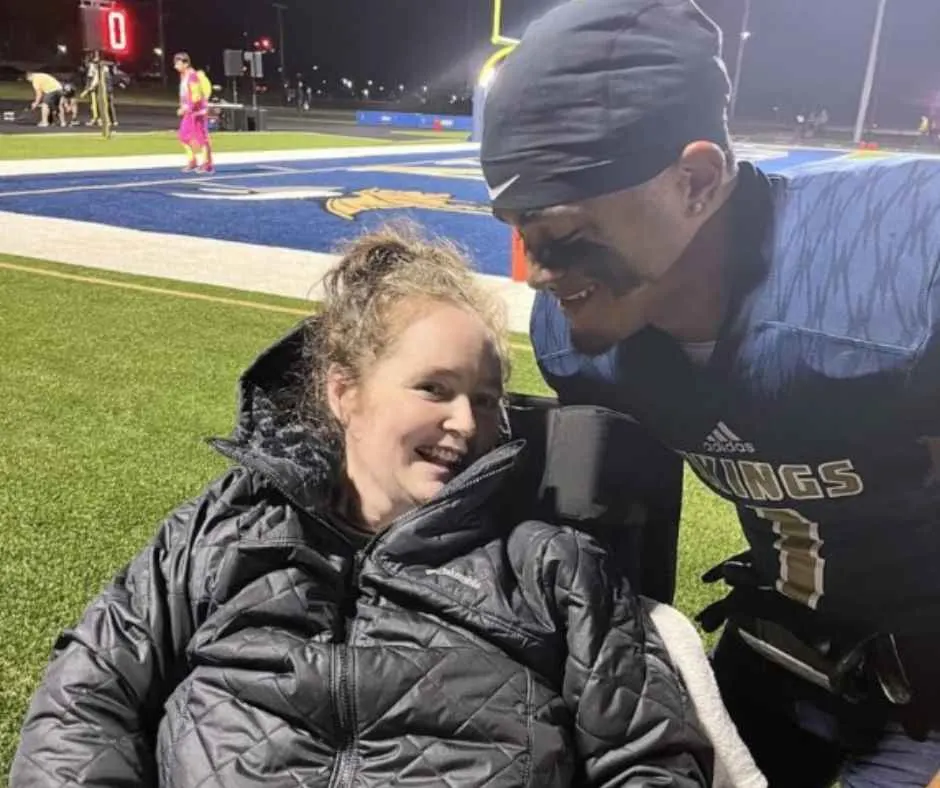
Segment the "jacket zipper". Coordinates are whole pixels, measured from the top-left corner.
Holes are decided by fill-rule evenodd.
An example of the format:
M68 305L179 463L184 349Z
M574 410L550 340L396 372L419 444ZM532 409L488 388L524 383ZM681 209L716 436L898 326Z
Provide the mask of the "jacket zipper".
M343 742L337 753L331 785L335 788L341 788L352 785L355 770L354 763L354 749L355 743L353 711L349 671L349 653L348 644L344 643L334 649L333 700L339 727L343 735Z
M349 666L351 650L349 644L355 625L355 608L358 601L358 590L359 578L366 559L390 531L417 516L425 516L448 504L455 494L472 487L502 470L496 469L479 478L467 480L452 488L448 497L419 512L409 512L393 521L385 530L375 536L361 549L356 551L350 583L350 597L353 607L344 611L344 627L342 643L337 643L332 658L331 694L339 728L344 734L342 747L337 753L330 784L331 788L344 788L353 784L358 761L353 681ZM220 453L260 473L302 514L311 516L309 512L285 490L280 483L263 469L255 467L250 458L228 442L217 439L210 441ZM323 518L311 518L351 545L348 538Z
M331 684L331 692L339 728L344 733L343 742L335 760L330 788L346 788L353 785L358 760L353 681L349 665L351 656L350 641L354 635L359 579L366 559L392 529L410 520L416 513L407 513L394 521L383 531L375 536L361 549L356 552L349 587L351 606L344 610L344 620L343 643L337 645L333 653L333 672ZM473 486L472 482L455 487L454 492ZM430 511L447 504L446 500L437 503ZM419 516L427 516L426 510Z
M332 784L333 788L342 788L353 785L358 757L357 750L356 721L352 672L350 668L351 650L349 643L355 626L355 608L359 578L365 558L365 551L361 550L356 553L349 588L352 607L345 610L344 635L343 642L334 647L332 692L334 705L340 730L343 734L343 743L337 754Z

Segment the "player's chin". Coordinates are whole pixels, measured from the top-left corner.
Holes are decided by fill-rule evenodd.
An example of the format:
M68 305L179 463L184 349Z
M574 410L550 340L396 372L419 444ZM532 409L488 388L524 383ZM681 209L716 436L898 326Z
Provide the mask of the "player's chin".
M570 333L571 343L575 350L585 355L594 356L600 355L608 351L617 344L618 338L604 332L587 328L579 328L572 325Z

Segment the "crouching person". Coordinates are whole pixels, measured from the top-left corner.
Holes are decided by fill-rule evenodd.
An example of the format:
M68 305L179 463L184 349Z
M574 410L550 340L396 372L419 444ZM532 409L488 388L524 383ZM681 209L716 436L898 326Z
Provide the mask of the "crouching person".
M151 542L89 607L78 626L62 635L26 718L12 773L12 785L327 786L403 784L433 786L709 786L715 757L681 682L641 604L591 536L546 522L507 518L525 445L506 436L503 403L508 363L501 305L477 283L464 260L449 244L386 228L357 240L326 279L324 310L259 357L241 380L240 412L233 436L214 443L235 465L197 498L174 511Z

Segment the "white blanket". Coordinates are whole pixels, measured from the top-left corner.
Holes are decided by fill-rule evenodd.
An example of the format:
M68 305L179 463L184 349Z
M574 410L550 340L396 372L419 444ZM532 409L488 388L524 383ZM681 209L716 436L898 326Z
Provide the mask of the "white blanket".
M662 638L691 698L700 723L712 742L715 752L715 770L713 788L767 788L768 782L758 768L723 704L716 681L699 635L692 623L679 611L669 606L649 600L643 600L649 616Z

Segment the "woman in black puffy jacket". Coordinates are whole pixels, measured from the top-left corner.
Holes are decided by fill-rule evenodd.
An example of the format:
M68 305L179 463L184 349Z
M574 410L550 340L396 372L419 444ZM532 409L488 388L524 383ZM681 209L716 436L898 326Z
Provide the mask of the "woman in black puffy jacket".
M325 310L259 357L242 379L239 420L232 437L214 445L234 462L232 469L168 518L152 541L88 608L78 626L62 635L25 721L11 777L14 786L433 786L700 786L709 784L714 756L665 650L624 581L592 538L567 528L507 517L525 447L504 435L501 404L508 368L502 316L495 297L480 287L455 249L408 234L385 229L355 241L327 280Z

